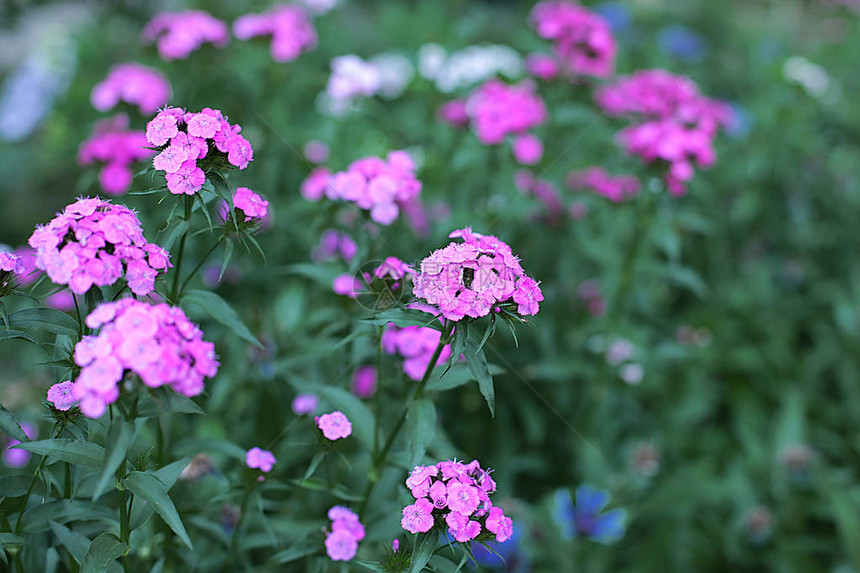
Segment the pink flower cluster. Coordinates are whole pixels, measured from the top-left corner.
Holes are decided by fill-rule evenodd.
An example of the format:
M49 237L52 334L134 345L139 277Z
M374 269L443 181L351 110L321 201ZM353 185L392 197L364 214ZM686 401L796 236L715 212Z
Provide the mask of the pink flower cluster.
M421 182L415 177L415 163L406 151L394 151L388 154L387 161L377 157L362 158L350 164L347 170L332 174L324 168L316 168L303 183L301 191L306 200L316 201L325 196L332 200L342 200L354 202L361 208L369 211L372 220L383 225L389 225L397 219L401 209L416 201L422 187Z
M159 54L164 60L185 59L194 51L208 41L220 48L226 47L230 40L228 25L204 11L194 10L188 10L179 12L162 12L157 14L148 22L143 31L142 36L144 42L151 43L156 41Z
M594 166L578 172L573 172L568 175L567 182L568 187L572 190L588 189L616 203L620 203L637 195L640 189L640 183L636 177L628 175L612 177L604 168Z
M246 458L245 460L246 466L252 469L258 469L264 473L270 473L276 461L276 459L272 452L257 447L253 447L246 452Z
M17 276L18 282L21 286L26 286L36 282L42 273L36 266L37 255L34 249L28 246L22 246L15 249L14 253L21 261L24 266L24 272ZM44 305L60 310L67 311L74 309L74 296L69 290L63 289L45 298Z
M243 15L233 23L233 34L240 40L247 40L254 37L263 36L272 36L271 52L274 60L281 63L289 62L296 59L302 52L311 50L317 46L318 38L310 17L301 6L279 5L264 13Z
M133 176L131 166L134 162L149 159L155 153L147 148L148 142L143 132L128 130L128 116L121 114L112 118L97 122L90 138L81 144L77 158L78 164L85 165L99 163L103 165L99 173L99 184L107 194L114 195L124 194L130 188Z
M442 333L434 328L417 326L398 327L389 322L382 336L381 343L383 350L388 354L399 354L404 358L403 369L405 374L413 380L420 381L429 365ZM435 365L439 366L443 364L450 358L452 353L450 346L445 344Z
M112 68L105 79L94 87L91 93L91 102L94 108L103 112L111 109L121 101L137 106L141 113L145 115L150 115L167 103L171 93L170 84L160 71L132 62L117 65Z
M334 561L349 561L355 556L359 543L365 536L365 529L359 520L358 515L347 508L342 506L334 506L328 510L327 516L332 522L331 531L326 533L325 545L328 556Z
M574 76L584 75L599 77L607 77L613 73L617 48L616 42L608 22L601 16L570 0L548 0L537 3L531 14L531 18L539 37L553 42L553 51L560 64Z
M113 284L124 274L130 290L137 295L147 295L152 291L157 272L171 267L168 251L153 243L148 243L143 235L140 221L132 210L122 205L115 205L98 198L82 198L67 207L46 225L37 227L29 240L29 245L36 250L36 267L46 271L51 281L57 284L68 284L71 292L84 295L93 285L104 286Z
M193 195L201 189L205 181L205 172L197 163L204 158L212 151L211 144L217 151L227 155L227 161L240 169L245 169L253 158L253 150L250 143L240 134L241 126L230 124L227 119L219 110L204 108L200 113L186 112L179 108L169 107L162 110L147 124L146 135L147 141L154 147L164 147L153 160L154 168L165 172L168 189L171 193Z
M660 159L670 167L664 179L672 195L683 195L686 191L685 185L694 176L694 163L701 168L708 168L716 159L713 142L720 127L731 123L733 112L727 104L702 96L694 82L688 78L674 75L664 70L655 69L640 71L598 91L596 101L609 116L631 116L634 122L619 133L619 140L631 154L638 155L647 163Z
M494 535L496 542L506 542L514 532L512 519L504 515L502 508L493 505L489 497L496 489L496 484L490 475L492 470L483 470L477 460L465 464L455 461L442 461L432 466L416 466L405 481L416 502L402 509L401 527L412 533L422 533L431 530L438 520L446 525L450 534L459 542L468 542L486 530Z
M422 260L419 274L414 279L413 294L438 308L447 319L457 321L466 316L477 318L484 316L500 305L513 303L519 315L533 315L537 313L543 296L537 282L526 275L510 246L495 237L472 232L471 227L449 233L449 238L462 238L464 243L451 243Z
M352 425L346 415L339 411L336 411L315 417L315 422L317 426L322 432L325 438L332 441L350 436L352 432Z
M85 336L75 347L74 358L81 371L72 388L72 396L80 402L81 412L90 417L97 418L103 415L108 404L113 403L119 396L119 384L127 370L136 373L147 387L168 385L181 394L191 397L200 394L204 387L204 378L216 376L219 364L212 343L203 340L201 330L189 320L181 309L164 304L153 305L127 298L98 306L86 319L87 327L100 330L98 334Z
M500 144L507 136L521 134L544 122L547 118L547 112L543 100L536 92L533 82L522 82L516 85L509 85L499 80L493 79L475 89L465 102L456 100L447 104L439 111L444 118L449 118L454 124L462 124L467 119L474 129L479 140L486 145Z
M333 229L328 229L322 233L319 244L312 253L311 257L314 262L322 262L335 259L338 255L347 263L351 261L358 251L358 247L354 240L346 233Z

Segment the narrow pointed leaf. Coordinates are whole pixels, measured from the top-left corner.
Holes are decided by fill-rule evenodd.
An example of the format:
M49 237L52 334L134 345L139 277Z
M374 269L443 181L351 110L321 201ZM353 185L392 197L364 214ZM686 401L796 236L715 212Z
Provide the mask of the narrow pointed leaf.
M193 549L190 539L175 507L167 492L167 487L162 481L153 475L135 471L131 473L122 481L131 492L150 503L161 517L189 548Z
M77 321L68 314L55 309L42 307L30 308L21 310L8 315L9 323L10 328L26 330L33 329L39 329L54 333L67 335L75 337L79 334L79 329Z
M93 496L94 502L98 499L110 480L112 480L117 469L126 458L128 451L136 436L137 429L134 423L123 420L117 419L112 422L107 434L104 462Z
M263 345L256 339L248 328L241 320L238 314L219 296L213 292L201 290L190 290L185 293L182 298L188 304L194 304L199 306L209 315L214 319L223 325L229 328L238 336L262 349Z
M106 532L97 536L92 542L81 564L81 573L104 573L115 560L126 553L128 546L119 540L115 535Z
M1 405L0 406L0 430L1 430L10 437L21 442L27 442L29 439L15 417L11 412Z
M95 471L101 470L104 458L104 448L90 442L59 438L18 444L14 447L42 455L48 455L63 461Z
M427 447L432 441L435 435L436 425L436 409L432 402L425 397L412 403L409 408L407 415L407 430L406 434L408 442L409 462L408 467L412 467L417 464L424 455Z

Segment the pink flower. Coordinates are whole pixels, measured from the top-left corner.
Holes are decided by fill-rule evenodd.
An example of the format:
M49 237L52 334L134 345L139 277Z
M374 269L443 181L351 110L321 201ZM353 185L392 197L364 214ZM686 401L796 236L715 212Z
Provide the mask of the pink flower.
M318 201L327 193L327 189L330 187L329 180L332 177L330 171L324 167L316 167L311 172L307 178L302 183L300 189L302 196L309 201Z
M265 219L268 214L268 210L269 202L265 200L248 188L244 187L238 187L234 193L233 198L234 207L242 211L248 219L256 219L261 220Z
M180 194L193 195L201 189L205 181L205 173L196 164L193 160L188 160L182 164L178 170L174 173L166 173L167 188L173 194Z
M227 146L228 162L240 169L245 169L253 158L253 149L248 141L240 135L236 134L228 140Z
M348 418L340 411L324 414L315 418L316 424L326 438L333 441L339 439L348 437L352 432L352 425Z
M553 42L553 50L558 60L566 67L568 72L575 76L584 75L599 77L607 77L613 73L617 47L608 22L599 15L569 0L545 0L537 4L532 11L531 17L538 35Z
M259 14L246 14L235 21L233 27L234 35L241 40L246 40L254 37L272 35L271 53L274 60L282 63L294 60L302 53L317 47L317 35L309 16L301 6L294 6L280 5L267 12Z
M347 296L355 299L362 290L363 286L357 278L351 274L347 273L344 273L339 275L334 279L332 288L336 294Z
M150 244L146 242L138 219L134 212L122 205L115 205L97 198L92 199L86 198L67 206L65 210L46 225L37 227L28 242L36 251L35 267L46 271L52 282L69 285L70 289L77 294L84 294L92 285L105 286L115 283L122 276L125 265L127 283L135 294L144 295L151 293L157 270L165 269L168 263L152 267L145 260ZM159 248L165 258L167 252Z
M503 510L498 507L491 507L486 522L486 529L495 534L496 534L496 541L503 542L510 538L513 532L513 525L511 517L505 517Z
M445 519L450 531L458 542L467 542L477 537L481 530L481 526L477 521L471 520L465 515L454 511L447 514Z
M0 251L0 296L6 294L17 285L21 277L23 277L26 271L26 267L22 258L17 254L6 251Z
M153 387L168 385L181 394L193 396L202 392L204 378L211 378L217 373L218 363L213 344L202 340L202 333L197 326L190 322L181 309L164 304L152 305L129 298L99 305L87 318L86 325L93 329L99 329L98 334L85 336L75 347L74 358L81 370L72 387L71 397L80 401L80 409L86 416L97 418L104 414L107 406L119 397L118 385L128 371L136 373L146 386Z
M326 552L331 560L335 561L349 561L355 556L358 546L358 541L349 531L341 529L327 534L325 541Z
M265 473L270 472L276 462L276 458L270 451L264 450L258 447L254 447L246 452L246 465L250 468L255 468Z
M147 141L154 146L162 146L179 133L177 118L176 114L170 112L171 107L158 113L155 118L151 120L147 123L146 134Z
M539 162L543 153L543 146L541 140L535 136L530 134L520 134L515 139L513 145L513 153L517 162L523 165L533 165Z
M473 91L469 96L465 108L472 126L479 140L486 145L494 145L502 142L506 136L523 133L547 120L547 113L543 100L536 94L533 82L523 82L512 87L499 80L490 80Z
M447 505L452 511L460 513L467 516L475 512L480 504L480 499L477 488L456 481L452 481L448 483L447 492Z
M298 394L293 400L291 405L293 412L297 415L311 414L316 410L318 403L318 399L316 395L312 394Z
M375 394L377 386L378 374L376 367L372 366L363 366L356 369L352 382L352 390L354 394L360 398L366 399L371 397Z
M164 75L154 69L132 62L113 66L105 79L95 86L91 93L91 100L93 107L102 112L107 111L122 101L133 105L137 105L141 113L147 115L154 113L157 109L167 103L170 96L170 85Z
M328 145L322 141L318 140L311 140L306 143L303 149L304 154L308 161L315 164L320 164L324 163L328 160L330 152Z
M8 467L15 468L25 467L29 461L32 454L29 451L11 447L21 443L18 439L10 439L7 446L3 451L3 461ZM21 424L21 428L30 440L34 440L38 434L38 428L34 425L25 422Z
M414 533L421 533L429 531L434 526L434 520L432 513L434 507L427 499L422 498L417 500L414 504L404 507L402 513L401 526L407 531Z
M226 24L203 11L188 10L180 12L162 12L155 15L144 28L142 36L144 42L151 43L157 40L159 55L165 60L183 59L207 42L212 43L221 49L228 44L230 39L228 28Z
M109 194L115 195L125 193L131 185L132 173L128 167L137 161L147 159L153 155L153 151L146 148L148 144L145 135L141 132L128 130L128 117L122 114L110 119L101 121L97 123L90 138L82 143L79 149L77 159L79 164L86 165L97 163L103 165L98 177L102 188Z
M345 507L341 506L334 506L328 510L327 516L332 522L332 531L347 530L357 541L361 541L365 536L365 528L360 522L357 514Z
M555 79L560 73L559 67L557 61L550 55L536 53L528 55L525 61L525 66L528 73L533 76L543 80L549 81Z

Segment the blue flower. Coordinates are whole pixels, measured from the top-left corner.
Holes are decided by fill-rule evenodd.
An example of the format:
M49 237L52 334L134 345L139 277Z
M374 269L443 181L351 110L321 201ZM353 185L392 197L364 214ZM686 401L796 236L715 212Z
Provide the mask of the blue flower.
M664 27L658 32L658 43L661 50L665 53L686 62L695 62L700 61L708 54L708 46L705 40L698 33L691 29L684 26L674 25Z
M609 544L619 540L624 536L625 530L626 511L622 509L614 509L601 514L602 509L608 504L610 497L607 491L598 490L586 485L581 485L576 492L576 503L575 507L568 490L558 490L555 495L556 507L556 519L561 527L563 536L570 539L580 535L601 543Z
M523 573L531 570L530 561L521 549L520 542L522 532L520 526L515 524L510 538L504 542L489 541L484 544L474 543L471 546L472 553L478 564L495 570L513 573Z
M603 17L609 24L611 29L616 33L627 31L631 27L632 19L629 8L622 3L617 1L606 1L593 6L593 11Z

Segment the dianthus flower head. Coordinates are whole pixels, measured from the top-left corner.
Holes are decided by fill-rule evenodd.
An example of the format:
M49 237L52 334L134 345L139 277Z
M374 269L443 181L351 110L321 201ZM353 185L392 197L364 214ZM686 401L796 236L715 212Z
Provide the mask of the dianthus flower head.
M205 181L205 169L211 165L226 162L240 169L245 169L253 158L253 147L241 134L241 127L230 123L219 110L205 108L199 113L189 112L173 107L163 108L146 126L146 139L153 146L161 149L152 161L155 170L164 171L168 189L171 193L193 195L201 189Z
M22 257L17 254L6 251L0 251L0 296L5 295L16 287L19 281L19 278L24 276L26 272L26 267Z
M359 520L358 515L347 508L342 506L334 506L328 510L328 518L332 520L331 531L326 534L325 546L328 556L334 561L349 561L355 556L359 542L365 537L365 529Z
M491 533L496 542L505 542L512 534L512 520L504 515L502 509L492 504L489 497L495 490L495 484L489 476L492 470L483 470L477 460L466 464L453 460L438 462L433 466L416 466L405 482L416 501L402 509L401 527L410 532L419 533L430 531L437 523L447 525L447 533L459 542L467 542L477 537L483 530Z
M100 305L85 319L89 328L99 330L98 334L86 335L75 347L74 358L81 371L73 386L72 395L85 415L96 418L104 413L107 406L119 397L119 384L127 372L134 372L147 387L168 385L181 394L191 397L200 394L204 387L204 379L216 376L219 364L212 343L204 341L200 329L188 319L181 309L163 304L152 305L129 298Z
M392 151L385 160L378 157L369 157L357 160L350 165L347 170L331 174L321 168L314 170L302 186L302 194L310 200L317 200L324 195L330 199L354 202L361 208L368 211L372 220L383 225L389 225L397 219L401 210L417 199L422 187L415 175L415 163L406 151Z
M83 198L70 205L46 225L37 227L28 242L36 251L36 267L46 271L51 281L57 284L68 284L71 292L84 295L93 285L104 286L114 284L124 274L131 292L138 295L148 295L153 289L156 275L170 266L168 253L162 248L145 240L140 222L133 211L122 205L115 205L98 198Z
M146 44L157 41L158 52L161 58L167 61L186 58L205 43L211 43L220 48L226 47L230 40L229 28L225 23L204 11L196 10L188 10L179 12L162 12L157 14L148 22L143 31L142 38Z
M611 176L601 167L590 167L582 171L569 173L567 180L567 185L572 190L586 189L607 198L614 203L619 203L627 200L637 195L640 189L640 184L637 178L629 175L619 176Z
M253 447L246 452L246 466L253 469L258 469L262 472L267 473L271 471L276 462L276 458L270 451L262 449L258 447Z
M319 401L317 396L313 394L298 394L293 400L291 405L293 412L297 415L312 414L316 409Z
M478 318L487 315L495 306L516 304L516 312L522 315L534 315L538 310L538 303L544 299L537 282L527 276L509 246L497 238L474 233L468 228L452 232L449 237L463 239L464 243L452 243L442 249L435 251L421 262L420 271L414 278L413 294L439 309L446 319L457 321L465 317Z
M137 106L141 114L150 115L166 104L170 96L170 85L164 75L156 70L133 62L129 62L112 67L106 78L94 87L91 93L91 102L94 108L102 112L110 110L122 101Z
M77 160L80 165L100 164L99 183L104 192L110 195L124 194L130 188L133 176L131 165L136 162L151 158L155 152L147 148L148 143L144 133L128 129L128 117L122 113L115 117L97 122L90 138L82 143L78 152Z
M537 93L533 82L525 81L515 85L509 85L499 80L493 79L476 88L469 96L465 105L465 110L471 124L479 140L486 145L494 145L500 143L509 135L521 134L543 123L547 118L547 112L543 101Z
M69 380L52 385L47 392L47 401L51 403L57 410L63 411L67 411L77 403L72 391L73 387L73 383Z
M570 0L545 0L537 4L532 11L531 18L539 37L552 41L554 54L567 73L574 78L581 76L607 77L613 73L617 48L616 42L609 24L602 16Z
M316 424L326 438L333 441L339 439L348 437L352 432L352 425L348 418L340 410L335 412L327 413L315 418Z
M247 14L240 17L233 23L233 32L237 39L246 40L261 36L272 36L271 53L274 60L283 63L295 60L301 53L311 50L316 47L318 40L316 31L308 14L301 6L289 5L279 5L264 13Z

